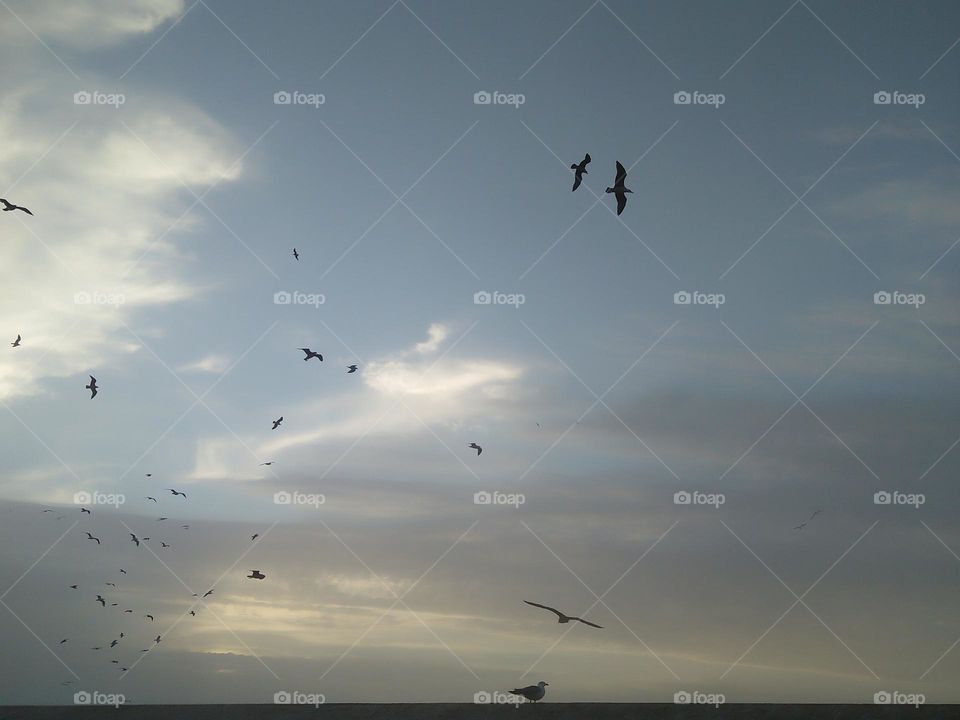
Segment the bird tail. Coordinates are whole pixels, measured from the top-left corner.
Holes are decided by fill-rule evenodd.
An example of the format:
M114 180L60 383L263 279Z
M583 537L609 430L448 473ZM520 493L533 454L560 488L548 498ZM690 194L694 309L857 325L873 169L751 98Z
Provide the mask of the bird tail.
M612 193L616 191L613 188L609 187L607 187L605 191L607 193Z

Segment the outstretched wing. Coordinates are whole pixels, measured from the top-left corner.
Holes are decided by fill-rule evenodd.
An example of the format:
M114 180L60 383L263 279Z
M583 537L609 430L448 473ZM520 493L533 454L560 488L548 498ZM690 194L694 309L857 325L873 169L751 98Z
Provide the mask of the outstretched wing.
M627 199L625 193L616 193L617 203L617 215L619 216L623 211L626 205Z
M551 607L529 601L524 601L526 604L543 609L547 610L554 613L559 617L563 617L563 613Z
M580 618L574 618L578 621L584 624L595 628L602 629L603 629L603 627L588 621L584 620Z
M580 171L575 172L575 178L574 183L572 189L574 191L579 187L582 181L582 175Z
M617 173L615 179L615 185L622 185L625 181L627 175L627 171L619 161L616 162Z

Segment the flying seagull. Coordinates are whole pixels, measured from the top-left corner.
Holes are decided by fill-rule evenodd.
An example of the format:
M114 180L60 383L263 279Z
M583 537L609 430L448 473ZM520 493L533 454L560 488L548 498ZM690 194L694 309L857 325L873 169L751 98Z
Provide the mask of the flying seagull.
M257 533L251 536L251 541L257 540L256 539L258 536L259 538L259 533Z
M564 624L573 621L577 621L592 627L600 629L603 627L577 617L567 615L551 607L525 600L524 602L529 605L550 611L558 616L558 623Z
M196 612L192 610L188 612L190 615L195 617L196 616Z
M158 635L155 639L155 643L159 644L161 641L161 635Z
M212 589L211 589L204 594L203 597L206 597L212 594L213 594L214 590Z
M131 609L127 609L122 612L126 613L131 613L134 611Z
M25 207L12 204L5 199L1 198L0 197L0 201L3 205L2 211L7 212L16 210L20 210L32 216L33 214L30 210Z
M170 545L162 541L161 540L161 544L163 548L167 548L171 547Z
M108 586L111 586L115 588L117 587L115 583L109 582L104 583Z
M130 533L131 540L139 547L140 545L140 540L134 533Z
M90 375L90 383L84 387L91 391L91 400L97 395L98 390L97 381L94 376Z
M794 527L793 529L796 530L802 530L807 524L807 522L804 522L799 525Z
M120 573L125 575L128 573L122 568L119 569Z
M479 456L482 452L482 447L481 447L477 444L475 442L471 442L467 447L478 450L477 451L477 455Z
M617 216L621 214L626 205L626 193L632 193L633 191L626 188L624 184L627 174L627 172L620 162L616 161L617 173L613 187L607 187L605 193L615 193L617 201Z
M78 589L78 585L75 584L75 585L68 586L72 589Z
M276 461L270 461L261 463L260 462L260 466L271 466Z
M168 519L167 517L161 517L156 519L158 520L156 521L164 521Z
M152 473L145 473L145 477L152 477Z
M549 684L541 680L537 685L529 686L512 690L509 694L519 695L532 702L536 702L542 699L545 694L545 687Z
M150 496L146 496L146 499L150 500L156 503L157 502L156 498Z
M115 647L118 643L119 641L115 639L110 643L110 647L112 648Z
M81 508L80 507L81 513L92 514L90 510L85 508Z
M351 374L357 371L358 367L357 365L349 365L348 368L348 374Z
M174 489L167 489L175 496L180 495L186 499L186 494L182 492L180 492Z
M298 252L296 248L293 248L293 253L292 253L295 260L299 261L299 256Z
M101 543L100 539L93 536L90 532L86 532L87 538L91 540L95 540L99 546Z
M246 576L247 578L260 580L265 579L265 575L258 570L252 570L250 575Z
M308 361L313 358L318 358L322 363L323 359L322 354L313 351L309 348L300 348L305 354L304 361Z
M102 598L102 596L98 594L96 600L96 602L100 602L103 607L106 607L106 603L104 598Z
M154 621L154 616L150 614L146 614L144 618L148 618L152 621Z
M278 428L284 419L281 415L280 418L274 421L271 422L273 422L272 429L274 430Z
M582 175L587 174L586 165L591 162L591 158L588 152L579 164L571 164L571 169L575 170L575 179L572 190L575 191L580 185L582 181Z
M22 339L20 334L19 333L15 341L11 343L12 347L19 347L21 343L21 339Z
M62 639L59 643L60 645L64 644L68 642L68 639Z

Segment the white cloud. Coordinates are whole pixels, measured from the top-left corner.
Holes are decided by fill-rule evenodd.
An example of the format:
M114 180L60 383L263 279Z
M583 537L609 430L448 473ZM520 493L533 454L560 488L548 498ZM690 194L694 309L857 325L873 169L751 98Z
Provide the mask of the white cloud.
M227 370L231 363L231 359L225 355L211 354L200 358L194 361L180 366L177 371L191 373L208 373L221 374Z
M449 333L449 329L444 325L440 323L433 323L428 330L428 339L415 345L414 351L422 355L431 354L437 350L447 337Z

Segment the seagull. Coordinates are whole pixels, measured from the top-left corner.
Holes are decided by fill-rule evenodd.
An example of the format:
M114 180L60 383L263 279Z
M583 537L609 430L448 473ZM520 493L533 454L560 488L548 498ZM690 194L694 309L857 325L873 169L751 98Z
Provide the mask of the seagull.
M357 371L358 367L358 366L354 364L355 365L349 365L348 368L348 374L351 374Z
M482 449L479 445L474 442L471 442L467 447L477 450L477 454L478 456L482 453Z
M68 586L72 589L78 589L78 585L75 584L75 585Z
M259 533L257 533L251 536L251 541L257 540L256 539L258 536L259 538Z
M152 473L145 473L145 477L152 477Z
M115 647L118 643L119 641L115 639L110 643L110 647L112 648Z
M156 519L158 520L156 521L164 521L168 519L167 517L161 517Z
M525 600L524 602L529 605L550 611L558 616L558 623L564 624L573 621L577 621L592 627L600 629L604 629L600 626L577 617L567 615L551 607Z
M96 647L92 647L91 650L98 651L102 649L102 647L98 647L100 646Z
M265 575L258 570L252 570L250 575L246 576L247 578L252 579L256 579L260 580L265 579Z
M292 253L295 260L299 261L299 256L298 252L296 248L293 248L293 253Z
M131 613L134 611L131 609L128 609L124 610L124 613Z
M268 461L270 462L266 462L260 463L260 466L271 466L276 461Z
M20 334L19 333L15 341L11 343L12 347L19 347L21 343L21 339L22 339Z
M170 545L162 541L161 540L161 544L163 548L169 548L170 546Z
M93 536L90 532L86 532L87 538L93 540L95 540L100 546L101 542L100 539Z
M617 173L613 187L606 188L606 193L614 193L617 199L617 216L621 214L626 204L626 193L632 193L633 191L626 188L624 184L627 174L627 172L619 161L616 161Z
M68 642L68 639L62 639L59 643L60 645L64 644Z
M32 216L33 214L30 210L25 207L12 204L5 199L0 198L0 203L2 203L4 207L1 209L5 212L8 212L16 210L20 210Z
M94 376L90 375L90 383L84 388L91 390L91 400L97 395L98 390L97 381Z
M148 618L152 621L154 621L154 616L150 614L147 614L143 617Z
M140 545L140 540L134 533L130 533L131 540L139 547Z
M807 522L804 522L799 525L794 527L793 529L796 530L802 530L807 524Z
M182 492L180 492L174 489L167 489L175 496L180 495L186 499L186 494Z
M111 660L110 662L113 664L119 664L119 661L117 660Z
M274 421L273 422L272 429L274 430L278 428L284 419L282 415L280 418Z
M117 587L115 583L109 582L104 583L108 586L111 586L115 588Z
M813 519L815 517L822 512L822 509L818 509L811 515L808 521Z
M120 640L121 639L125 637L125 633L121 632L119 636Z
M81 513L92 514L90 510L85 508L80 508L81 512Z
M575 170L575 179L572 190L575 191L580 185L582 181L582 175L587 174L586 165L591 162L591 158L588 152L579 164L571 164L571 169Z
M188 529L191 527L187 524L184 524L180 526L182 529Z
M155 639L155 643L159 644L161 641L161 635L158 635Z
M213 594L214 590L212 589L211 589L204 594L203 597L206 597L212 594Z
M312 358L317 357L322 363L323 359L322 354L313 351L309 348L300 348L305 354L304 361L308 361Z
M103 607L106 607L106 603L104 598L102 598L102 596L98 594L96 600L98 602L100 602Z
M509 694L519 695L532 702L536 702L542 699L545 694L545 687L549 684L541 680L537 685L529 686L512 690Z
M156 503L158 503L157 502L156 498L150 496L146 496L146 499L150 500Z
M125 575L128 573L122 568L119 569L120 573Z
M188 612L190 615L195 617L196 616L196 612L192 610Z

